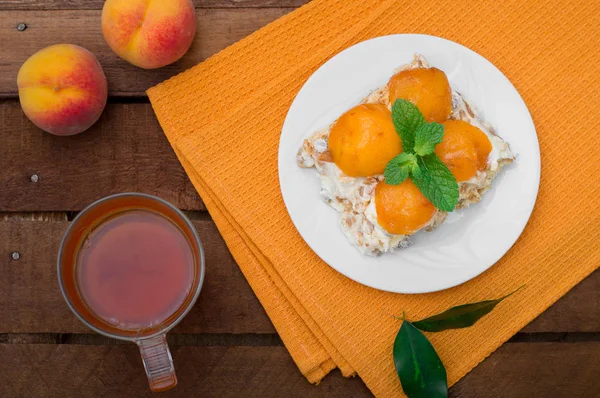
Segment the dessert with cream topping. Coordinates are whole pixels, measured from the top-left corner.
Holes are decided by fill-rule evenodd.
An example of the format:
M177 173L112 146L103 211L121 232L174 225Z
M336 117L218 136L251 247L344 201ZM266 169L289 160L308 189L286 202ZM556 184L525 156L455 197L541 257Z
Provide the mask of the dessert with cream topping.
M314 133L305 140L297 155L297 164L303 168L316 168L321 182L321 197L340 214L340 227L351 243L363 254L377 255L410 246L411 236L422 230L430 231L443 223L448 211L466 207L479 201L501 169L515 160L509 146L477 113L476 109L459 93L452 89L444 72L430 66L422 56L415 55L414 61L399 68L386 85L373 91L361 103L346 112L327 128ZM403 102L419 110L418 114L397 112ZM457 190L453 203L452 194L444 196L453 189ZM422 128L412 137L405 133ZM435 167L441 160L443 171Z

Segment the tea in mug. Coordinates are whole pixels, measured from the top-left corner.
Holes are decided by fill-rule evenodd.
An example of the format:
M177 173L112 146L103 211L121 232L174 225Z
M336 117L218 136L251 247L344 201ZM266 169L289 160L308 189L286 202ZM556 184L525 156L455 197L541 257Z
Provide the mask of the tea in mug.
M98 225L86 238L77 254L76 267L76 275L79 292L87 306L98 317L118 329L135 330L154 326L163 322L180 308L189 294L194 280L195 257L189 242L178 226L167 218L153 211L136 209L119 213Z

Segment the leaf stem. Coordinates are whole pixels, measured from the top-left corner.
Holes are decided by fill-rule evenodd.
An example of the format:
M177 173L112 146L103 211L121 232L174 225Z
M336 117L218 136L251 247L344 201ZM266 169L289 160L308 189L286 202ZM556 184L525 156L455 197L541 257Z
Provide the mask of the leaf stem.
M402 315L400 316L395 315L390 312L383 310L384 313L392 317L396 320L408 321L406 318L406 314L404 310L402 311Z

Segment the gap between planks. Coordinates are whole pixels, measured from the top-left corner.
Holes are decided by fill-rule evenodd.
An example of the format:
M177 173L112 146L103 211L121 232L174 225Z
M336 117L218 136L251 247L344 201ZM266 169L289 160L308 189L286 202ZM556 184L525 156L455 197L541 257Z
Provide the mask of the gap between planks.
M72 221L81 212L77 211L63 211L51 212L48 211L44 212L0 212L0 221ZM191 221L212 221L210 214L206 211L182 211Z
M294 5L258 5L254 6L250 5L238 6L214 6L210 5L206 6L198 5L194 8L197 10L241 10L239 11L247 10L290 9L294 9L300 7L301 5L296 6ZM101 7L85 8L76 8L72 7L70 8L66 7L62 8L42 9L38 8L8 8L0 2L0 11L21 11L25 12L30 11L43 11L47 13L65 11L99 11L103 9Z
M137 93L119 92L111 92L107 98L107 104L150 104L150 100L146 94L141 95ZM18 92L0 92L0 104L3 103L9 104L14 103L14 104L19 103Z
M68 0L63 0L53 1L49 4L44 4L48 1L16 0L0 0L0 11L37 11L42 10L47 12L56 11L91 10L101 10L103 5L104 0L94 0L80 1L76 3ZM262 9L292 8L299 7L311 0L245 0L240 1L236 0L193 0L195 9L208 9L219 10L223 9L227 10Z
M278 334L262 334L247 333L243 334L167 334L169 344L176 346L213 347L226 346L245 346L249 347L274 346L284 346ZM97 334L57 333L5 333L0 335L0 344L61 344L84 345L116 345L129 344L129 342L110 338ZM572 332L566 333L545 332L541 333L518 333L506 342L516 344L523 343L567 343L600 342L600 332Z
M167 339L170 344L174 346L190 346L207 347L230 346L284 346L278 334L270 334L246 333L244 334L168 334ZM55 333L4 333L0 335L0 344L63 344L86 345L114 345L131 344L127 341L114 339L97 334Z
M0 221L69 221L69 216L71 212L0 212Z

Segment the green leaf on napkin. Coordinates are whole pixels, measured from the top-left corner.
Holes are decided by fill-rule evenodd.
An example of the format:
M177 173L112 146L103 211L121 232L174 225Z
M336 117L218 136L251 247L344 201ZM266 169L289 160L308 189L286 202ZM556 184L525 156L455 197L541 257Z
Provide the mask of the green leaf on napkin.
M422 320L411 323L418 329L429 332L438 332L450 329L454 329L465 328L473 325L481 318L489 313L501 302L522 288L522 286L505 296L494 300L488 300L476 303L467 304L453 307L441 313Z
M411 322L405 319L405 314L394 318L404 320L393 344L393 355L395 367L405 393L409 398L427 398L448 397L448 392L446 370L437 353L427 338L419 329L430 332L438 332L450 329L465 328L471 326L481 318L493 310L497 304L509 297L526 285L524 285L505 296L495 300L490 300L453 307L444 312L417 322Z
M444 398L448 396L448 392L446 371L437 353L427 338L416 328L409 321L404 321L396 337L393 348L394 363L404 391L410 398Z

